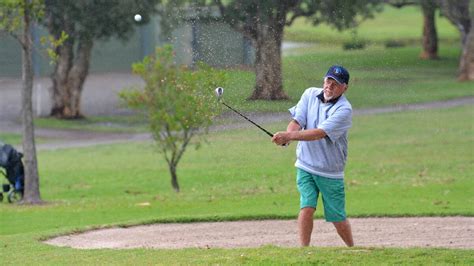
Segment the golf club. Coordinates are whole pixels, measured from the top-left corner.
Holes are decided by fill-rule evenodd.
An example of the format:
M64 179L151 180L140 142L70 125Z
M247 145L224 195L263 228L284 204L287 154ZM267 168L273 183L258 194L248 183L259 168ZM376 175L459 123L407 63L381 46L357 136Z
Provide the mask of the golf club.
M233 108L227 104L222 100L222 97L224 89L222 87L218 87L215 89L215 93L218 98L218 101L224 105L228 108L241 116L264 132L271 137L273 137L274 134L265 129L250 119ZM286 146L289 144L285 144L282 146Z

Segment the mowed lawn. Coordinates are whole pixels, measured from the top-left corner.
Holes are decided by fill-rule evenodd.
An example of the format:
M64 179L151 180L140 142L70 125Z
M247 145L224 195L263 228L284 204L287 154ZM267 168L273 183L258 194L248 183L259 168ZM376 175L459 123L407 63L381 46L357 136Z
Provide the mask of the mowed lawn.
M388 41L396 41L407 44L420 44L420 38L423 29L422 25L423 17L420 6L407 6L400 9L385 5L381 13L375 13L374 19L368 19L360 23L356 30L356 37L369 43L384 44ZM285 32L285 40L296 41L294 42L327 43L333 44L350 41L354 38L354 33L352 29L339 31L335 28L324 23L315 27L311 27L312 23L305 18L298 18ZM438 37L442 43L452 43L460 39L458 30L449 22L447 18L437 13L435 17Z
M283 60L283 74L284 90L291 100L285 101L250 101L246 100L251 93L255 84L255 74L250 71L235 71L229 72L229 79L224 96L227 102L239 110L250 111L267 111L280 112L285 110L296 103L305 89L309 87L321 87L325 73L332 64L341 64L349 70L351 77L347 94L354 108L367 108L384 106L445 100L467 96L474 96L474 87L471 82L458 82L456 78L460 49L456 44L440 48L441 60L419 60L420 47L416 46L389 49L378 46L370 46L363 50L345 51L338 47L329 47L325 45L316 45L313 47L303 48L293 55L285 56Z
M295 187L294 144L287 148L275 147L264 134L252 128L237 130L226 130L210 134L208 143L198 150L188 149L178 171L182 191L178 194L172 191L165 161L152 150L150 143L132 143L63 150L39 152L42 198L48 203L41 206L20 206L0 204L1 218L0 237L2 254L8 254L9 261L21 261L26 264L71 264L200 263L204 264L223 263L348 263L363 264L383 261L387 263L473 263L472 250L417 249L354 249L328 248L289 249L266 247L256 249L159 251L142 249L124 251L120 250L100 250L88 251L54 247L37 242L43 238L58 234L108 225L125 225L158 222L177 222L276 218L295 219L298 211L298 195ZM458 215L470 216L474 215L473 144L472 124L452 117L473 117L474 111L471 106L375 115L356 116L350 135L350 151L346 180L349 217L382 216L435 216ZM266 124L272 130L284 129L285 124ZM146 201L150 206L141 206ZM317 216L323 215L319 209Z
M237 110L245 112L285 112L290 107L296 104L304 90L309 87L321 87L324 75L330 65L341 64L349 69L351 76L348 90L346 94L354 108L358 109L447 100L463 97L474 97L474 86L472 82L457 82L456 77L460 49L455 45L440 48L441 60L419 60L418 55L420 50L419 46L409 46L401 48L389 49L378 46L371 46L364 50L344 51L340 48L316 45L283 58L283 75L284 89L290 100L282 101L250 101L246 98L251 95L255 81L255 75L253 71L234 70L226 70L228 79L227 83L223 84L225 101ZM144 132L148 129L143 118L131 116L121 117L89 117L85 120L75 121L61 121L51 118L40 118L35 121L37 126L89 130L110 131ZM209 93L214 93L214 88L209 88ZM108 124L116 125L111 128Z
M335 265L426 264L430 265L449 264L474 265L474 250L418 248L403 249L389 248L282 248L271 246L250 249L118 250L80 250L43 245L40 240L56 235L115 225L119 226L161 222L178 222L265 219L270 218L295 219L299 208L294 169L295 143L286 148L274 147L267 135L252 127L244 129L229 129L211 133L207 142L198 150L189 147L179 165L178 174L182 192L173 192L166 163L154 150L152 142L134 142L122 144L38 152L41 192L45 205L23 206L0 203L0 243L1 265L75 265L264 264L328 264ZM474 216L474 136L473 132L474 110L470 105L455 108L356 116L350 134L349 161L346 169L347 209L349 217L388 216ZM225 86L225 101L243 112L283 112L296 103L305 88L321 85L324 73L331 64L342 64L350 70L352 77L347 95L355 109L442 100L474 95L473 82L456 82L456 74L460 50L457 33L445 19L440 19L438 26L441 39L440 60L432 61L419 60L420 47L414 44L421 34L421 11L411 7L398 10L389 8L372 21L363 22L358 34L371 43L365 50L343 51L341 42L351 39L349 31L341 34L326 27L311 28L300 21L286 31L286 40L321 41L321 36L331 44L321 43L293 51L283 59L283 74L284 88L291 100L277 102L247 101L256 80L252 71L228 70L229 81ZM97 129L97 125L111 118L106 117L66 123L48 120L36 121L41 126ZM131 124L132 131L143 130L143 121L120 117L109 121L116 124ZM401 40L412 45L390 49L384 48L382 43L392 39ZM22 140L18 135L0 133L0 140L18 145ZM271 131L284 130L287 123L263 124ZM323 214L319 209L315 216L320 219Z

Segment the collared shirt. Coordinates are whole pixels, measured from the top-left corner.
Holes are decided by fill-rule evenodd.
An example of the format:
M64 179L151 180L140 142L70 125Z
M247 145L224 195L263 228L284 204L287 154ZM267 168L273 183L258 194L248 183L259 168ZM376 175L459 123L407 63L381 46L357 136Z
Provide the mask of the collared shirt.
M324 93L322 90L317 96L320 100L321 102L326 103L336 103L342 95L336 98L330 99L330 100L326 102L324 98Z
M297 158L295 166L308 172L314 174L329 178L341 179L344 178L344 170L347 158L347 148L348 144L347 137L348 131L352 124L352 107L347 98L343 95L326 103L319 97L323 97L321 88L310 87L305 91L297 105L289 109L294 120L298 122L302 129L313 129L318 128L324 130L327 136L323 139L312 141L299 141L296 152Z

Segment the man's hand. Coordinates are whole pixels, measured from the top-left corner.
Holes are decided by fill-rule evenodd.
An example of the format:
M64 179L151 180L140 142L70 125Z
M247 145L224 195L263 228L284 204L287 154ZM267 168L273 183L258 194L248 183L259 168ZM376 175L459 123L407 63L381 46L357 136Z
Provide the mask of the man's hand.
M272 138L272 142L280 146L287 145L288 145L291 140L290 137L290 133L292 132L276 132Z
M272 142L273 142L278 145L283 145L288 143L291 141L313 141L321 139L327 136L324 130L316 128L316 129L303 130L297 131L293 131L279 132L275 133L273 137L272 138Z

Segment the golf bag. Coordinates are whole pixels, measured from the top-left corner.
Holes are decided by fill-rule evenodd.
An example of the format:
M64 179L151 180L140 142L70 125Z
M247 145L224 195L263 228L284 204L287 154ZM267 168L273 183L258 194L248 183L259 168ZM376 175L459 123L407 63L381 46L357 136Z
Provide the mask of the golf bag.
M0 201L3 201L3 193L7 193L7 200L11 203L21 200L23 198L24 188L24 166L22 160L23 154L19 152L12 146L8 144L4 144L0 142L0 172L5 176L9 183L2 185L2 191L0 191Z

